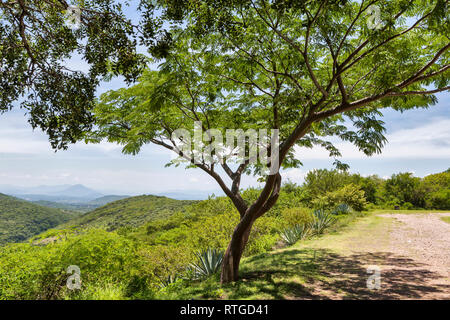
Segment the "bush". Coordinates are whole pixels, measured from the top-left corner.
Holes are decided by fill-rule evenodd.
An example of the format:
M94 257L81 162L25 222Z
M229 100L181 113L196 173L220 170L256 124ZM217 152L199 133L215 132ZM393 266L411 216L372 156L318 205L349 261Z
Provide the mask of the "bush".
M364 193L359 187L353 184L349 184L340 189L336 191L326 193L326 196L319 197L312 201L313 206L320 209L326 210L330 210L334 208L340 204L344 203L348 205L353 209L357 211L363 211L367 203L365 198Z
M414 205L408 202L405 202L401 207L401 209L406 210L410 210L414 208Z
M392 199L396 199L399 201L398 205L402 205L407 202L411 203L415 207L424 207L425 202L424 199L425 193L421 179L417 177L414 177L412 173L400 173L392 175L390 179L386 180L384 187L384 193L385 199L391 200Z
M306 224L302 224L304 225L295 225L292 227L283 230L280 234L281 238L289 245L293 245L294 244L298 241L307 238L310 233L310 230L308 225Z
M332 215L332 214L327 212L323 210L315 210L314 213L314 217L313 221L309 226L311 229L313 234L318 235L322 234L325 230L327 228L331 226L336 220Z
M306 225L313 221L312 212L312 210L308 208L300 207L294 207L296 208L291 208L282 210L281 213L282 225L285 227L292 227L296 225Z
M33 300L40 299L62 299L79 296L81 292L71 291L65 286L69 276L66 271L69 266L75 265L81 269L82 292L97 292L97 297L101 289L94 291L94 287L101 284L105 289L113 289L106 284L114 282L116 294L120 285L128 282L132 273L139 273L139 260L136 249L136 244L114 233L110 233L102 230L90 230L84 234L78 235L68 235L66 239L43 246L39 246L28 244L17 244L0 247L0 298L5 299L29 299Z
M221 269L222 263L224 256L224 252L220 250L216 249L209 248L195 254L198 260L194 263L190 264L189 268L190 268L195 279L199 279L206 278L214 274L218 273Z
M332 212L332 214L336 215L347 214L351 212L351 209L347 204L343 203L344 204L339 204Z

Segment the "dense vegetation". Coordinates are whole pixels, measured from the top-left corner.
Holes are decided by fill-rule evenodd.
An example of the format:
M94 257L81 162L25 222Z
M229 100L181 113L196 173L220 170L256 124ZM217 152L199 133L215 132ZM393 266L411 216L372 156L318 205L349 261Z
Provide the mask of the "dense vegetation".
M177 291L190 292L186 287L198 285L199 281L213 281L216 289L218 278L210 272L197 270L199 265L216 264L227 245L239 216L231 201L224 196L203 201L178 201L162 197L142 196L117 201L65 224L66 229L53 229L31 239L29 243L11 244L0 247L0 299L138 299L177 298ZM244 253L247 257L266 252L276 247L292 244L302 239L319 236L330 228L335 229L360 215L359 210L374 208L410 207L415 204L424 204L424 208L448 209L450 172L445 172L428 176L422 179L406 173L397 174L386 180L374 176L368 177L331 170L316 170L310 172L301 186L290 183L285 184L278 203L263 217L256 222ZM81 268L82 290L70 291L65 285L69 276L65 271L69 265L77 265ZM410 186L414 181L416 187L427 191L419 194L410 203L401 197L411 193ZM243 192L245 201L251 202L258 194L257 189L249 189ZM216 255L215 259L197 264L199 259L207 259L208 249ZM326 216L319 220L320 215Z
M332 205L339 202L346 203L352 206L356 209L361 209L365 207L364 202L364 197L367 202L369 208L377 207L381 208L392 209L397 207L400 209L425 209L450 210L450 169L444 172L430 175L423 178L414 177L412 173L400 173L392 175L389 179L383 179L375 175L364 177L358 174L350 174L344 171L315 170L308 173L305 184L303 188L303 198L306 202L311 201L317 204Z
M51 239L50 244L43 245L21 244L8 245L0 248L0 296L4 299L46 299L67 298L71 299L122 298L157 298L162 285L172 278L185 276L186 267L196 260L196 252L211 247L222 250L226 247L239 215L227 198L222 197L193 203L179 212L147 223L137 228L126 226L111 232L95 228L81 229L51 230L33 239L31 243L44 243L42 239ZM299 205L297 199L287 192L278 206L266 217L257 223L245 253L246 256L270 250L278 240L278 232L290 222L283 221L283 209ZM68 277L65 271L69 265L78 265L82 271L83 287L82 291L70 291L64 285ZM245 192L247 200L257 195L257 190L249 190ZM16 263L19 259L24 261L20 268Z
M176 212L181 210L186 206L193 203L193 201L184 201L172 199L166 197L149 195L132 197L112 202L93 211L87 213L74 220L70 221L69 225L74 226L90 227L103 228L109 231L115 230L121 227L129 226L132 227L137 227L151 220L156 219L164 218Z
M48 201L44 200L34 201L33 202L40 205L52 208L56 208L84 213L91 211L112 202L127 198L129 196L104 196L90 201L74 203Z
M75 217L75 214L71 212L62 210L49 208L38 205L12 197L0 194L0 245L9 242L21 242L29 238L67 221Z
M72 2L79 5L75 25L66 24L67 1L55 0L0 1L0 77L3 89L0 95L0 112L7 112L17 105L27 110L30 124L46 132L54 149L63 149L80 140L96 144L104 139L123 146L124 153L137 154L145 144L153 144L176 152L188 167L197 167L209 175L232 201L240 215L224 258L221 282L226 283L238 280L240 261L254 222L269 211L277 202L282 183L280 168L300 167L301 161L295 155L295 147L324 146L339 170L347 167L335 158L342 156L331 136L353 144L366 155L380 153L386 142L383 112L386 107L399 111L430 107L438 101L435 94L449 90L449 44L448 0L315 1L267 0L245 0L125 1L136 8L131 20L119 0L89 0ZM270 160L270 174L267 159L251 161L245 150L254 142L249 138L240 152L234 153L235 144L225 146L212 136L200 150L178 150L177 141L190 147L190 139L174 139L172 133L181 128L193 133L195 122L202 122L202 129L218 131L222 137L227 129L257 130L273 128L279 131L279 149L270 141L259 145L266 151L279 150L276 161ZM247 204L240 191L241 180L249 171L265 183L258 198ZM125 87L96 99L96 89L102 82L120 76L127 82ZM343 190L339 194L321 195L318 205L328 209L345 195ZM86 71L69 69L66 62L76 55L88 64ZM349 185L356 207L362 198L362 193ZM401 203L426 206L426 202L413 204L414 199L398 199ZM224 157L218 151L224 147L234 151ZM138 48L145 48L146 54L140 54ZM155 69L154 62L163 62ZM172 164L180 165L178 158ZM136 79L139 83L129 86ZM212 149L216 157L210 157Z

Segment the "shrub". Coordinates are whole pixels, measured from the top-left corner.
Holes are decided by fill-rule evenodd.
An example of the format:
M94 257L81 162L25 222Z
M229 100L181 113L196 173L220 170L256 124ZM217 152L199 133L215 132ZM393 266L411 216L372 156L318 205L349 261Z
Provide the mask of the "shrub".
M406 210L410 210L414 208L414 205L408 202L405 202L401 207L401 209Z
M325 229L332 225L336 220L332 215L332 214L320 209L314 211L314 217L313 222L309 225L311 229L314 234L318 235L323 233Z
M395 198L399 200L399 205L402 205L407 202L411 203L415 207L423 207L425 203L424 198L425 194L425 190L423 190L423 186L420 178L414 177L412 173L401 173L392 175L390 179L386 180L384 187L384 195L386 199L390 199Z
M281 213L281 217L283 226L288 227L292 227L296 225L306 225L313 221L312 213L312 210L308 208L300 207L294 207L296 208L291 208L282 210Z
M103 292L118 292L120 286L128 281L133 272L139 272L138 258L135 243L116 234L100 230L91 230L83 234L67 236L66 240L61 240L51 244L38 246L29 244L17 244L0 247L0 298L5 299L28 299L32 300L39 299L62 299L79 296L79 292L67 290L66 283L69 276L66 271L69 266L76 265L81 269L82 292L89 291L99 296L102 289L93 289L98 284L105 285ZM107 286L108 283L115 283L115 289Z
M343 203L344 204L339 204L332 212L332 214L337 215L346 214L350 213L351 209L350 208L347 204Z
M280 233L281 238L289 245L293 245L294 244L298 241L307 238L307 237L310 233L310 229L309 229L308 225L304 224L302 225L295 225L292 227L285 229L281 232Z
M364 196L364 192L357 186L353 184L349 184L336 191L326 193L326 196L319 197L312 201L314 207L326 210L330 210L340 204L344 203L348 205L352 208L357 211L363 211L367 203Z
M198 258L197 262L190 264L189 268L193 271L194 278L197 279L206 278L220 271L222 263L224 256L224 252L217 249L207 248L209 249L204 250L200 252L196 253L197 259Z

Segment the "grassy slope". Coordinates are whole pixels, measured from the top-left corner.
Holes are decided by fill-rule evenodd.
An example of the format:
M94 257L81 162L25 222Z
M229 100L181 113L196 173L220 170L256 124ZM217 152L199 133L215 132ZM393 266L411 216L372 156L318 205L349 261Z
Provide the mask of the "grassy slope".
M441 217L441 220L450 224L450 217L448 216L446 217Z
M0 245L9 242L21 242L33 236L52 228L73 218L76 215L72 212L51 208L45 207L22 200L13 197L0 194Z
M110 203L93 211L87 213L69 222L64 226L78 226L104 228L110 231L126 226L135 227L140 226L149 221L160 218L164 218L178 211L182 211L184 207L193 203L195 201L181 201L163 197L148 195L128 198Z
M366 288L367 270L368 265L383 265L390 258L384 253L389 251L389 239L388 235L393 225L393 219L375 216L375 214L393 212L385 210L366 214L362 217L353 216L345 217L323 236L299 242L293 246L250 257L243 259L240 270L241 280L234 284L224 286L220 286L217 277L198 283L174 293L169 294L168 298L183 299L294 299L298 298L303 299L356 298L368 299L378 297L376 292L371 291ZM394 279L395 284L400 288L402 279ZM402 213L425 213L425 211L411 211L400 212ZM378 252L372 252L375 245ZM401 267L403 261L398 261ZM388 295L384 298L393 298Z

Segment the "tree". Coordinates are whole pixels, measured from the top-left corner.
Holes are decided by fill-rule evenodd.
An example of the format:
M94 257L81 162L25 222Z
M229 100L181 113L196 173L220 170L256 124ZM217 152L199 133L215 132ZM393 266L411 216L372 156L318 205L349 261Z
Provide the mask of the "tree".
M390 179L386 180L384 187L385 197L387 199L398 199L401 204L409 203L416 207L424 208L424 200L425 194L422 183L421 179L417 177L414 177L412 173L400 173L392 175Z
M283 168L299 166L294 147L319 145L325 147L333 158L340 156L339 150L324 137L335 136L353 143L363 152L368 155L380 152L385 141L381 109L389 107L402 111L415 107L428 107L437 101L433 93L448 90L448 27L438 21L445 16L447 2L403 1L375 1L371 2L327 1L296 2L284 1L195 1L204 5L194 6L188 17L185 28L172 31L174 46L157 71L147 70L137 86L108 93L103 96L95 111L98 129L89 139L95 142L104 139L124 145L124 152L136 154L144 144L153 143L174 151L192 167L200 168L214 179L240 212L240 221L236 227L225 255L221 278L223 283L237 280L240 260L254 222L275 204L279 196L281 181L280 170L267 174L267 167L274 163L250 162L250 139L246 139L244 159L217 158L213 161L202 153L198 159L192 150L193 141L185 137L173 137L177 129L184 128L191 137L199 124L206 137L203 150L209 148L217 157L217 137L226 135L225 128L246 130L279 129L279 162ZM248 203L243 200L240 189L241 177L247 173L252 173L264 179L264 185L255 201ZM371 30L367 24L367 13L371 4L376 3L381 7L383 27ZM190 148L182 149L179 142L183 140ZM264 147L270 150L275 144L270 143ZM346 167L337 160L336 165L340 168ZM180 165L179 159L171 164ZM412 24L408 18L416 18Z
M320 145L328 150L331 157L338 158L341 153L326 137L334 136L353 143L368 156L381 151L385 142L382 109L389 107L401 111L417 107L428 107L436 102L434 94L449 89L449 44L448 1L367 0L359 1L222 0L158 1L167 16L186 22L170 32L170 46L165 46L165 58L157 71L146 70L137 85L105 94L95 108L96 130L86 136L89 142L97 142L105 138L124 145L124 152L136 154L144 144L152 143L174 151L192 167L200 168L215 179L240 213L240 219L225 254L221 278L223 283L237 280L240 260L254 222L277 202L281 188L280 168L268 171L277 162L284 168L301 166L295 154L295 147ZM252 137L245 137L244 153L223 158L216 142L228 129L257 130L279 129L279 148L276 141L268 140L262 146L267 152L278 151L278 157L267 162L253 159L251 154ZM250 172L258 176L265 183L256 200L248 203L242 199L240 188L241 178ZM191 134L199 127L207 134L201 150L209 150L209 156L187 149L180 149L180 145L189 146L195 141L174 134L182 127ZM335 164L340 170L347 167L336 159Z
M12 109L13 105L18 103L29 115L29 121L33 128L40 128L48 134L53 148L58 149L64 148L80 139L83 133L92 127L93 120L91 111L94 105L96 89L101 81L116 76L122 76L129 84L140 75L147 61L145 57L137 52L137 44L145 45L151 54L162 57L171 40L163 28L161 19L154 18L152 5L143 0L139 6L143 19L139 25L135 25L125 16L122 1L108 0L0 0L0 114ZM75 55L88 64L89 69L88 73L67 69L67 59ZM177 14L172 8L171 16L175 19Z
M348 184L352 183L352 176L348 172L344 171L321 169L314 169L306 174L304 185L309 194L310 201L313 197L324 196L328 192L332 192L337 190Z
M450 171L448 170L440 173L429 175L423 178L422 183L424 191L425 205L426 208L447 210L450 209Z

